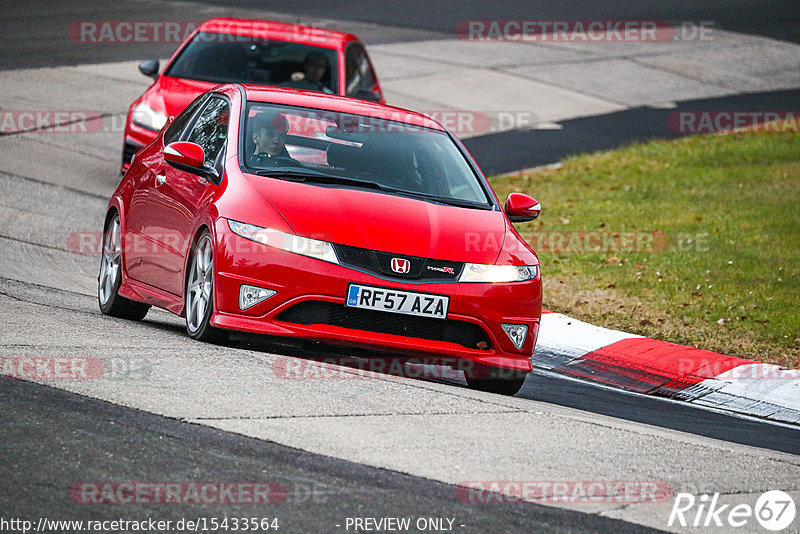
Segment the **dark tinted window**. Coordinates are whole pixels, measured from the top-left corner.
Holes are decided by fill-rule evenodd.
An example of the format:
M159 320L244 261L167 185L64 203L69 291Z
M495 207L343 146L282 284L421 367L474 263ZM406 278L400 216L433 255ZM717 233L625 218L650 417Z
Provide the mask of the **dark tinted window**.
M186 140L200 145L205 153L205 163L208 167L214 164L227 138L229 115L229 105L223 98L213 97L208 102L194 124Z
M347 96L354 96L359 89L365 89L371 91L376 87L376 78L373 71L363 46L359 43L351 43L346 50L345 56L346 72L346 92Z
M224 83L242 83L281 86L338 93L337 58L336 50L290 42L268 40L236 35L199 32L164 73L168 76ZM323 62L324 69L316 81L306 75L307 64Z

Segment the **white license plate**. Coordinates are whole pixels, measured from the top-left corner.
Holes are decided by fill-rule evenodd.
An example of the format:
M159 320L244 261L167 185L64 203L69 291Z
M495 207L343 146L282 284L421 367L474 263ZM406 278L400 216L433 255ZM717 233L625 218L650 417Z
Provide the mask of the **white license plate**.
M449 296L426 293L411 292L381 287L359 285L350 283L348 287L346 302L346 306L419 316L443 319L447 317L449 301Z

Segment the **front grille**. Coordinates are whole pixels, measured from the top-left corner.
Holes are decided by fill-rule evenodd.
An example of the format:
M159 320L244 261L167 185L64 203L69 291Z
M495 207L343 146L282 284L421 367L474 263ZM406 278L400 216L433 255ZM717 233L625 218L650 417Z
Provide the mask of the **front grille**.
M333 244L339 261L342 265L375 275L381 278L401 281L428 282L439 282L456 281L463 268L463 263L404 255L378 251L338 244ZM392 269L392 259L399 259L407 261L409 265L408 273L399 273Z
M436 319L372 310L359 309L325 301L307 301L295 305L279 313L276 319L286 322L303 325L322 324L376 333L388 334L422 339L455 343L471 349L488 349L490 345L489 340L482 328L470 322L447 319Z
M130 164L135 154L142 146L128 141L124 142L122 160L123 164Z

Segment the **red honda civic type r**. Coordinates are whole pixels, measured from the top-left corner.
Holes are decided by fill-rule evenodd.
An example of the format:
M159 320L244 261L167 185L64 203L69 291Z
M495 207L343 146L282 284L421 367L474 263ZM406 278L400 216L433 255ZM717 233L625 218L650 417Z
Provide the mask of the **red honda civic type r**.
M470 387L510 394L517 393L530 370L541 314L541 282L538 258L510 223L533 220L540 212L538 201L524 194L511 193L503 209L483 174L459 140L438 122L421 114L379 104L313 92L228 84L203 94L164 127L155 140L138 152L112 197L106 214L98 293L100 308L104 314L140 320L153 305L185 317L189 337L213 341L233 330L304 339L392 354L432 357L438 363L464 368Z
M363 44L355 35L314 27L270 21L223 18L216 18L202 24L180 45L159 75L159 60L145 60L138 67L142 73L155 79L154 83L130 105L125 127L121 172L125 171L137 150L154 139L168 118L176 115L200 94L222 83L236 83L281 86L348 96L361 99L384 102L378 80Z

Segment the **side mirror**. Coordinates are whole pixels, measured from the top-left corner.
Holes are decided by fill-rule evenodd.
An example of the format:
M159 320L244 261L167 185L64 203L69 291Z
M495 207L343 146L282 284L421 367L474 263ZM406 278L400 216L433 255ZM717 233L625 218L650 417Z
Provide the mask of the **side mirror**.
M214 183L218 183L219 179L219 174L215 168L205 165L205 156L203 148L196 143L179 141L171 143L165 147L163 153L165 161L175 168L200 176Z
M140 62L138 66L138 70L143 74L154 79L158 78L158 74L160 66L159 60L155 59L147 59Z
M534 220L539 216L541 209L540 203L535 199L527 195L520 193L511 193L507 199L504 207L506 214L511 222L526 222Z
M381 96L373 91L363 88L359 88L352 97L359 99L374 102L380 102Z

